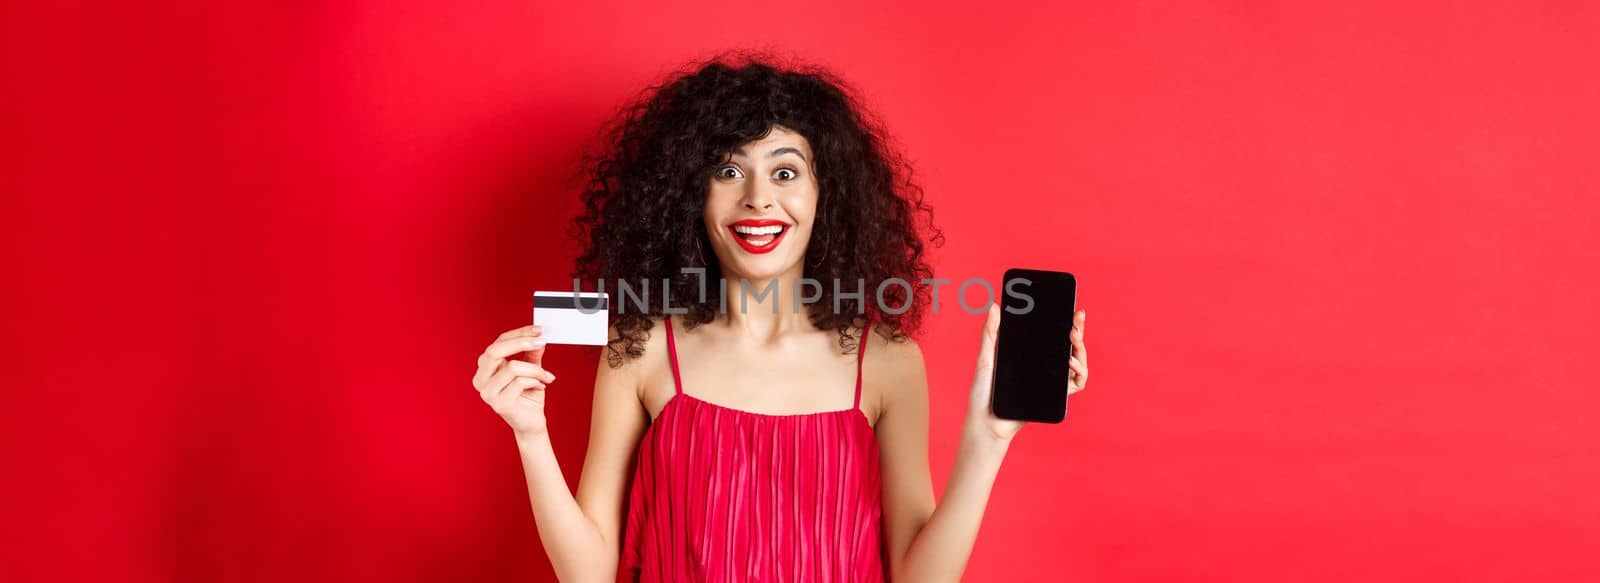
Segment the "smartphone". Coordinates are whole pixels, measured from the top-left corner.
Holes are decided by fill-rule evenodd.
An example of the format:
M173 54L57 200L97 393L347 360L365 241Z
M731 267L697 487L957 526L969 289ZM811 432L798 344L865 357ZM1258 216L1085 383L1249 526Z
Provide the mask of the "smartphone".
M1077 282L1072 273L1014 268L1005 272L1001 292L1002 313L997 336L991 407L996 417L1029 422L1060 423L1066 415L1069 382L1069 359L1072 353L1071 334L1074 319Z

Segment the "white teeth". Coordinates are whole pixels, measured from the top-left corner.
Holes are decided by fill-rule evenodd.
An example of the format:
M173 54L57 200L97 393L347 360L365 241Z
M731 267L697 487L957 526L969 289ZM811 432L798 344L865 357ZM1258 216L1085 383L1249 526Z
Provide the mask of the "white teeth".
M760 227L755 227L739 225L734 225L733 230L738 233L748 235L775 235L781 232L784 227L779 225Z

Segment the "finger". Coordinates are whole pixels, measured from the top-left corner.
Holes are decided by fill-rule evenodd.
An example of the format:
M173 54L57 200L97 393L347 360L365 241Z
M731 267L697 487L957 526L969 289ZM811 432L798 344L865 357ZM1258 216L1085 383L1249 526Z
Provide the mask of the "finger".
M1070 341L1073 349L1072 352L1073 355L1082 355L1086 353L1086 347L1084 341L1084 336L1082 328L1080 327L1074 329L1071 334Z
M479 358L479 366L499 366L497 361L526 352L540 350L542 356L542 348L546 345L544 340L528 336L515 336L510 338L499 340L491 344Z
M1076 356L1086 364L1087 362L1087 353L1085 341L1085 333L1086 311L1080 310L1075 317L1076 322L1070 335L1070 343L1073 349L1071 355Z
M983 330L984 335L984 339L992 342L997 335L1001 316L1001 307L999 303L993 303L989 308Z
M546 386L542 381L528 377L516 377L495 399L495 406L497 410L503 410L508 407L516 404L516 400L529 390L543 390Z
M528 378L541 381L543 383L549 383L555 381L555 375L537 365L517 360L507 360L488 381L486 390L479 390L486 402L492 402L500 397L503 392L512 386L516 378Z
M513 370L508 366L501 366L485 383L483 387L479 392L485 402L492 402L517 376Z
M515 360L509 360L506 365L518 376L524 376L540 380L548 384L555 380L555 375L542 367L541 365Z
M1075 357L1068 360L1071 373L1069 383L1069 395L1085 389L1087 380L1088 373L1086 365Z
M532 348L524 351L524 358L529 361L538 364L542 364L542 359L545 344L541 338L543 327L535 323L525 328L529 329L529 336L536 340Z
M525 352L524 355L527 361L542 366L542 358L545 352L547 345L542 341L538 341L537 346L530 350Z
M491 379L495 373L502 369L508 355L507 350L515 351L515 348L506 348L520 342L539 342L531 340L520 341L515 338L503 340L490 345L478 359L478 367L473 378L473 384L480 392L492 387L499 388Z
M542 326L531 324L504 332L500 336L496 338L496 341L503 340L515 337L526 336L531 336L536 337L542 335Z
M1000 319L1001 309L999 303L995 303L990 306L986 320L982 329L980 346L978 358L978 368L980 374L985 374L992 369L994 353Z
M1086 377L1088 373L1086 365L1081 360L1076 357L1071 357L1069 360L1069 367L1072 373L1076 374L1078 379L1082 379Z
M474 374L472 382L473 386L481 393L490 388L494 374L500 370L505 360L501 359L490 360L486 362L486 355L481 355L479 359L479 365Z

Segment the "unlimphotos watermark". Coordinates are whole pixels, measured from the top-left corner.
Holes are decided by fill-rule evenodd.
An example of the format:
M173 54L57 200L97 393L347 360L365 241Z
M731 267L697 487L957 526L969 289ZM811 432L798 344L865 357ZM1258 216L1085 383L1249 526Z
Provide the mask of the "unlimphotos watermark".
M868 287L864 278L856 278L852 291L846 291L845 280L833 279L830 288L824 288L824 282L815 279L802 277L793 281L788 291L797 301L790 303L793 313L799 313L800 306L821 302L824 289L831 289L832 309L836 312L843 311L845 301L853 299L858 313L865 313ZM673 307L671 300L672 282L664 277L656 288L650 280L637 281L615 280L615 301L609 303L620 313L630 300L641 312L646 312L651 304L652 288L659 289L660 304L665 314L685 314L688 310L683 307ZM892 277L879 283L872 295L880 312L890 314L902 314L909 310L916 290L912 283L902 278ZM956 287L957 303L964 312L982 315L996 299L995 286L985 278L967 278ZM748 313L749 302L768 302L774 315L779 313L781 285L777 279L769 281L758 290L748 279L740 278L738 282L737 307L740 313ZM1031 312L1034 306L1033 298L1024 290L1032 284L1030 279L1018 277L1003 282L1003 294L1020 301L1021 305L1008 305L1004 308L1010 313L1023 314ZM950 285L953 280L942 278L923 278L920 283L929 287L932 314L940 313L940 286ZM709 292L706 268L683 268L679 272L697 277L698 302L706 303ZM718 308L725 313L730 308L729 283L727 279L717 279ZM585 313L593 313L606 309L599 298L593 299L593 305L587 305L580 295L576 300L578 311ZM983 288L985 301L975 306L967 301L967 293L972 286ZM592 291L611 293L602 277ZM582 281L575 278L573 282L574 294L582 293ZM895 287L903 292L892 296L885 294ZM901 300L899 305L891 305L889 300L896 297Z

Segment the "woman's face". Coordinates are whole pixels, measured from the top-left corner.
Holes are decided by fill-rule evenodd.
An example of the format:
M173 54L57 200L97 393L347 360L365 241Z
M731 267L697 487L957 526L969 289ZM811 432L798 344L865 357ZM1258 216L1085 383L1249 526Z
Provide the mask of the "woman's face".
M801 135L781 126L775 126L765 137L742 145L713 170L703 216L712 247L723 268L725 276L761 280L800 273L811 234L818 200L818 184L813 171L813 157L808 141Z

